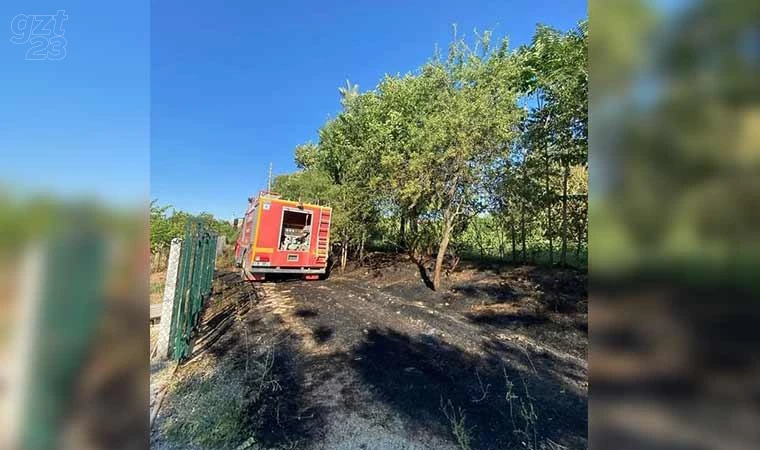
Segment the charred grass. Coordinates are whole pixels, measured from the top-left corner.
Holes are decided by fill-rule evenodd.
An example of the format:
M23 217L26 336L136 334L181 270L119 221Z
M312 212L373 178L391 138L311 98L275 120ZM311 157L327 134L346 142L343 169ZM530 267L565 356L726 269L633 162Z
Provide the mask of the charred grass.
M469 321L496 333L517 332L582 358L586 358L588 342L588 292L587 287L588 279L586 271L569 268L516 265L492 262L462 261L454 270L444 274L442 288L437 292L431 290L419 276L419 264L412 261L407 255L370 254L362 265L351 266L345 276L366 281L393 296L415 302L421 302L432 308L445 312L452 312L463 315ZM423 261L424 270L432 274L432 256Z
M578 272L528 267L477 268L465 264L446 278L443 291L431 292L419 278L419 266L397 255L383 255L376 262L371 254L366 265L352 267L345 273L334 273L336 280L277 284L297 297L288 317L264 312L259 308L260 290L225 274L217 278L216 295L222 299L207 312L202 335L214 336L185 366L170 392L155 438L157 448L320 448L337 409L382 424L401 418L406 433L424 444L424 435L443 436L454 448L467 449L525 448L530 449L586 448L587 444L587 406L585 357L587 344L585 275ZM395 305L377 316L388 295L459 318L461 329L490 337L466 350L449 338L411 331L402 325L407 311ZM337 386L326 403L317 391L330 384ZM309 331L297 333L287 327L295 320ZM512 336L528 337L534 344L526 346ZM361 311L361 301L375 308ZM375 296L367 285L386 295ZM426 326L439 326L430 317Z
M153 446L159 448L299 448L321 430L320 417L304 400L304 368L298 364L296 337L276 330L278 321L260 315L253 308L260 298L257 288L234 278L222 276L217 279L216 293L220 300L207 309L199 340L210 339L206 345L197 346L192 356L182 366L171 387L153 437Z
M518 348L488 346L483 354L470 354L435 337L406 335L389 330L370 330L366 339L357 347L353 365L375 396L376 400L393 406L394 410L403 415L412 428L431 428L444 435L450 435L461 448L483 449L502 448L544 448L554 443L563 443L571 448L584 445L587 410L585 396L563 389L561 383L540 376L527 364L512 364L508 361L524 361L525 357Z

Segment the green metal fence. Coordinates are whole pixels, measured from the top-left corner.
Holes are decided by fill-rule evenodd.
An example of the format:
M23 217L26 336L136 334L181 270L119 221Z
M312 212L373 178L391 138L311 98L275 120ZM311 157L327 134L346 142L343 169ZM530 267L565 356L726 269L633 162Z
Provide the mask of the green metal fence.
M217 235L199 219L188 220L179 260L171 327L169 340L170 346L170 354L174 360L181 360L187 358L190 354L192 349L191 340L198 326L204 302L211 292L214 271Z
M19 435L23 449L42 450L55 449L61 422L66 414L72 391L102 319L105 272L107 257L107 244L102 235L95 233L71 231L68 222L62 224L65 230L41 246L41 257L38 272L33 274L37 288L35 298L23 299L32 303L27 308L36 311L23 319L29 320L17 327L29 329L21 332L28 335L27 340L29 347L24 356L28 365L25 371L26 383Z

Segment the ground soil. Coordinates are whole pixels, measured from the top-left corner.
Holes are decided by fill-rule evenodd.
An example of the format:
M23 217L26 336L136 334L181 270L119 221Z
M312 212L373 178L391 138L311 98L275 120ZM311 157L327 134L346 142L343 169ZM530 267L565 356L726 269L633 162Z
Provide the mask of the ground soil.
M273 360L267 370L275 376L277 387L267 395L251 395L253 383L244 382L245 432L236 445L253 435L258 448L351 449L418 449L587 448L587 275L569 269L501 266L483 267L462 262L457 270L444 277L444 286L435 293L424 283L430 268L399 255L373 254L362 265L352 264L346 272L335 271L324 281L270 281L254 284L240 281L235 272L220 273L193 357L177 370L177 384L204 377L223 366L232 374L237 369L247 381L253 359L260 361L266 350ZM153 431L153 448L174 448L163 431L178 413L181 394L170 395Z
M163 291L165 283L166 275L166 271L161 271L159 272L152 272L150 275L149 288L150 286L150 303L153 304L161 303L163 296Z

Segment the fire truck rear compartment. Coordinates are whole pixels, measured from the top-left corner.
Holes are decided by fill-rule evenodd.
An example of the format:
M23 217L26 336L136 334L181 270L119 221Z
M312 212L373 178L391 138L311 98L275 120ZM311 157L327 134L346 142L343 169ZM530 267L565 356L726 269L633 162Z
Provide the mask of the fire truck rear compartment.
M312 212L299 210L290 208L283 208L282 224L280 232L279 247L280 251L297 251L304 252L309 250L311 237ZM288 261L294 260L289 257Z

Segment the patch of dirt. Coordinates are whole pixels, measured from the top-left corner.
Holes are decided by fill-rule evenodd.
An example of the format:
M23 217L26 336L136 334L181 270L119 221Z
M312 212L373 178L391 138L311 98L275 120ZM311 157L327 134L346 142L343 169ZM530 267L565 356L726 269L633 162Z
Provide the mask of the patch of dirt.
M213 376L224 367L226 380L245 392L242 431L235 444L248 442L251 448L355 449L459 449L463 429L471 449L547 447L556 444L575 449L587 447L586 276L573 271L527 267L480 268L463 265L462 269L448 275L440 292L430 291L421 279L419 267L402 255L371 255L367 265L342 273L336 270L327 281L288 281L251 284L236 281L236 274L218 276L214 298L228 299L208 308L204 335L225 323L231 323L214 339L202 338L194 357L179 369L184 379ZM250 374L263 364L275 385L264 388ZM186 443L173 447L160 426L153 439L158 448L194 448ZM179 397L168 397L168 416L158 420L165 425L171 422ZM221 314L229 318L212 319Z
M150 274L149 289L150 287L150 303L155 304L162 303L163 299L163 293L166 277L166 271L159 272L154 272Z

